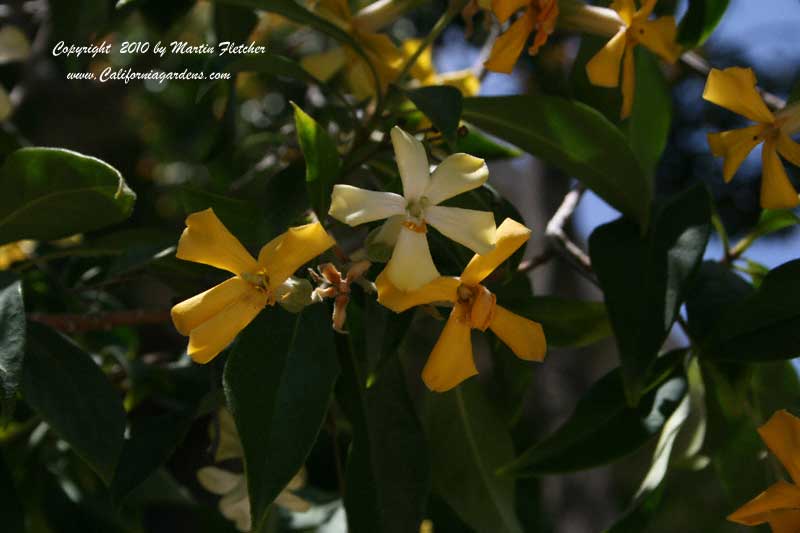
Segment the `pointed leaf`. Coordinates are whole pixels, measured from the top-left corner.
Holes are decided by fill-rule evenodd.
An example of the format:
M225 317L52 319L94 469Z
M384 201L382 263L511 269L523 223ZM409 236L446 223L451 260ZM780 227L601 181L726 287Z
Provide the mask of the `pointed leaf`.
M463 97L461 93L457 88L448 86L428 86L406 91L408 97L420 111L428 117L433 124L443 135L447 139L455 139L462 111Z
M335 141L330 137L327 131L295 104L292 102L295 112L295 122L298 138L306 163L306 183L308 194L315 211L320 219L324 219L327 214L333 187L339 177L341 162Z
M729 4L729 0L689 0L689 4L688 11L681 20L679 26L677 40L679 43L687 48L694 48L703 44L711 34L723 16Z

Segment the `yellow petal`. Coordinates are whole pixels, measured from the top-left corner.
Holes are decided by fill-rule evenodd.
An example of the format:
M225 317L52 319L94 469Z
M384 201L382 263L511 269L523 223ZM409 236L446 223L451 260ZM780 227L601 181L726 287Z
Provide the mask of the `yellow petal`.
M248 291L221 311L191 331L187 353L197 363L205 364L215 357L232 342L237 335L254 319L267 303L267 295L265 291L259 291L254 288Z
M340 24L349 22L352 17L348 0L319 0L317 4L316 11L319 14L327 18L334 18L336 23Z
M800 529L800 510L796 509L791 510L773 511L768 516L767 521L772 529L772 533L797 533Z
M346 72L347 83L354 96L359 102L373 97L376 93L374 78L367 64L361 56L352 53L347 55L347 62L345 66ZM384 92L389 83L378 75L381 83L380 91Z
M758 430L762 439L776 457L784 466L794 481L795 485L800 484L800 420L785 410L779 410L772 415L768 422L761 426ZM797 490L800 495L800 489Z
M311 508L311 504L288 490L283 490L276 498L274 503L279 506L298 513L307 511Z
M430 355L422 372L422 379L429 389L436 392L443 392L451 389L466 379L478 373L473 358L471 340L471 330L465 320L463 306L455 306L439 338Z
M630 26L632 22L636 10L634 0L615 0L610 4L610 8L614 10L619 14L625 25Z
M543 361L546 353L546 340L541 325L528 319L511 312L500 306L496 306L494 314L489 327L513 352L519 358L530 361Z
M768 138L764 144L762 152L762 171L761 208L778 209L791 209L800 205L800 199L797 192L791 184L783 164L777 154L775 138Z
M751 526L767 522L772 512L793 509L800 509L800 488L784 481L779 481L727 517L729 521Z
M671 63L675 63L680 56L681 52L680 46L676 43L677 29L674 17L670 16L664 16L652 21L646 20L636 23L631 30L634 34L636 40L644 46L661 57L663 59Z
M777 149L782 157L796 166L800 167L800 144L791 139L787 134L780 132L777 143Z
M626 48L626 28L621 28L586 65L586 72L590 81L593 85L610 88L618 86L620 74L620 63Z
M653 11L656 4L658 0L645 0L641 2L643 6L635 13L636 17L644 19L648 18Z
M621 119L625 119L630 116L635 96L635 55L633 46L627 46L625 52L623 62L622 87L621 91L622 97Z
M723 177L726 182L730 181L750 152L764 139L760 137L765 127L761 125L755 125L750 127L716 133L709 133L707 137L710 148L714 156L723 157Z
M402 312L412 307L439 302L455 302L457 298L457 290L460 283L458 278L442 276L416 290L407 292L399 290L393 285L384 270L378 277L375 282L378 292L378 302L382 305L395 312Z
M212 208L189 215L186 220L186 228L180 238L176 254L177 258L205 264L237 274L252 272L258 268L255 260L238 240L231 234L214 213Z
M514 66L535 26L535 20L534 15L529 8L501 35L496 39L489 57L484 65L490 71L510 74L513 70Z
M425 211L425 217L428 223L445 236L479 254L486 254L493 250L496 240L496 230L493 212L489 212L441 206L430 206Z
M399 215L405 214L406 200L400 195L393 193L367 190L348 185L336 184L333 189L330 208L328 214L337 220L349 225L354 226Z
M393 285L403 291L410 291L418 289L439 277L439 273L436 269L430 254L426 234L413 231L404 227L400 232L391 258L384 271Z
M479 95L481 83L479 78L475 75L471 69L466 69L462 70L450 72L439 75L438 80L441 84L454 87L460 90L464 96L474 96Z
M269 279L269 290L274 291L288 279L301 266L324 252L336 243L319 222L315 222L301 226L289 228L286 232L266 244L259 253L259 264L266 268Z
M188 336L191 331L217 314L233 302L238 299L253 288L248 282L238 277L233 277L205 291L175 305L171 311L171 316L176 329L184 336Z
M420 81L423 85L430 84L435 77L436 73L432 59L431 47L426 47L418 57L412 68L411 73L414 78ZM402 51L405 59L409 59L417 50L422 42L420 39L410 39L402 42Z
M767 107L756 88L756 77L751 68L731 67L723 70L712 69L708 76L703 95L704 99L760 123L771 123L775 120L773 114Z
M394 126L391 131L391 139L399 172L403 185L403 196L409 200L418 199L428 187L430 180L430 175L427 155L424 147L420 141L397 126Z
M491 9L500 23L505 23L514 13L530 4L533 0L491 0Z
M223 495L230 492L241 482L242 474L235 473L212 466L208 466L199 469L197 472L197 479L199 483L203 488L212 493L218 495Z
M300 62L302 67L314 77L319 80L327 81L331 78L344 66L346 59L346 55L344 51L341 47L336 47L321 53L313 54L303 57Z
M495 249L484 255L475 255L460 276L461 282L466 285L475 286L488 276L501 264L507 259L529 239L532 230L513 220L508 218L497 228Z
M457 153L449 156L437 167L431 176L429 184L423 194L432 205L436 205L448 199L481 186L488 180L489 170L484 160L464 153Z

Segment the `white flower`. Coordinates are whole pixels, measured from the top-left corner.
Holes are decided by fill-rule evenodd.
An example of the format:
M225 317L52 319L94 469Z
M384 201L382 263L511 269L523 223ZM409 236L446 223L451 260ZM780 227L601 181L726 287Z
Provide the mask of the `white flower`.
M393 193L366 190L348 185L335 185L329 215L351 226L388 218L380 232L380 239L395 245L393 254L385 270L391 283L402 291L414 290L440 276L431 258L426 235L428 223L444 235L482 255L494 249L496 229L493 213L437 205L461 193L480 187L488 178L488 168L483 160L463 153L454 154L445 159L431 175L425 150L422 143L395 125L390 133L403 186L403 196Z

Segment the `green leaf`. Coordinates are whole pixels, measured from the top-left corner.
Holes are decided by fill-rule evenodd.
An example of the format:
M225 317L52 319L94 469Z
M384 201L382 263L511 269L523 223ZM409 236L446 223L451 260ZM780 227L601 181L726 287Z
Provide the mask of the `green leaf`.
M214 25L217 42L227 41L238 42L246 42L254 27L258 21L258 18L252 10L236 6L231 6L214 4L213 9L213 13Z
M570 346L577 347L589 345L611 335L611 326L606 311L605 305L601 302L572 300L551 296L535 296L530 298L509 302L503 301L504 306L519 314L542 324L548 345L553 346Z
M754 235L754 240L763 236L800 224L800 217L791 210L778 210L764 209L761 214L757 223L753 231Z
M524 452L515 460L502 468L501 473L521 477L526 477L575 471L596 467L616 460L637 450L662 430L663 426L685 396L687 389L687 384L681 363L685 351L680 350L663 356L657 360L649 381L645 384L643 397L636 407L628 407L623 389L623 374L620 368L615 369L599 380L579 401L572 415L554 433Z
M459 136L456 141L455 150L488 160L504 159L513 158L520 156L524 152L509 144L497 142L477 128L468 123L464 123L467 133L463 137Z
M644 227L648 225L653 184L638 162L625 137L618 129L598 112L583 104L558 97L538 94L510 96L465 98L463 117L489 133L509 142L557 167L563 172L580 180L611 205L636 220Z
M17 276L9 272L0 272L0 400L3 404L14 399L20 383L20 378L24 357L26 330L25 313L21 281Z
M706 339L728 309L732 306L738 304L753 292L753 287L742 278L725 265L712 261L702 263L691 289L687 295L686 302L689 330L694 338L702 341Z
M702 355L714 359L745 362L756 362L797 357L800 353L800 260L794 260L772 270L754 293L735 304L728 306L718 321L717 326L702 347Z
M653 174L667 143L671 123L672 107L671 95L657 59L642 47L637 47L635 57L636 91L632 111L627 123L627 135L632 149L637 156L642 166L648 173Z
M244 450L244 459L254 530L258 531L266 518L269 506L302 467L315 441L329 406L334 384L339 373L328 311L322 304L308 307L299 315L290 314L276 307L267 308L241 333L228 358L224 372L223 381L228 405L234 417Z
M641 393L644 378L647 374L677 316L692 278L699 267L710 233L710 199L705 187L698 185L673 198L659 206L647 235L641 238L638 226L624 218L597 228L590 237L589 244L592 264L603 289L609 314L616 336L628 399L631 405L635 405Z
M462 111L463 97L461 93L457 88L448 86L428 86L406 91L408 97L421 112L425 114L446 139L455 139L459 124Z
M452 508L460 518L478 533L521 533L522 529L514 510L514 480L500 478L495 473L498 467L510 461L514 454L511 438L501 419L488 404L479 383L475 379L466 381L454 389L445 393L431 393L428 398L424 422L430 448L434 489Z
M27 332L26 351L21 384L22 395L26 403L38 413L44 421L70 445L77 455L87 462L106 484L110 482L122 450L126 419L119 393L112 385L90 356L69 339L40 324L30 323Z
M678 29L677 42L687 48L694 48L703 44L712 33L724 14L728 6L729 0L689 0L689 6L687 12L680 22Z
M294 103L291 103L295 111L295 121L298 138L306 163L306 180L308 195L315 211L320 219L324 219L327 214L330 204L330 199L334 184L338 179L341 168L341 161L335 142L321 126Z
M0 455L0 524L2 524L3 530L12 533L25 531L24 522L25 522L24 509L19 497L19 493L16 488L12 474L1 453Z
M23 239L52 240L96 229L120 222L131 214L136 196L128 187L118 171L101 160L63 149L45 148L23 148L11 154L6 160L0 172L0 244Z

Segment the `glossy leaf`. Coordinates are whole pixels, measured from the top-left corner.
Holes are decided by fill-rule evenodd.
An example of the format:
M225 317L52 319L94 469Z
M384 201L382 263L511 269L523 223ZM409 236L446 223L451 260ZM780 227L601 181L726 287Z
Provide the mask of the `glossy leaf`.
M693 277L699 267L710 233L710 198L704 187L696 186L660 205L647 235L640 236L639 229L634 223L624 218L602 226L594 231L589 240L592 263L605 294L606 304L616 337L625 383L626 394L631 405L635 405L642 391L643 382L677 316Z
M270 505L303 465L316 439L328 408L339 369L334 349L329 314L323 305L309 306L299 315L290 314L277 307L267 308L241 333L228 358L225 368L223 380L228 405L234 417L244 450L244 459L254 530L262 526Z
M341 169L341 162L335 141L329 136L328 132L294 103L295 122L298 138L306 163L306 184L309 198L314 209L320 219L326 217L330 204L330 199L333 187L337 180Z
M693 337L702 341L710 335L725 313L730 307L739 304L753 292L753 287L742 278L725 265L712 261L702 263L691 289L687 295L686 304L689 329Z
M461 93L457 88L448 86L428 86L406 91L407 95L417 108L428 117L433 125L448 139L454 139L457 132L462 111L463 97Z
M463 123L467 130L466 135L458 137L455 144L456 151L465 153L488 160L504 159L517 157L524 153L514 146L496 141L477 128L468 123Z
M129 188L118 171L101 160L63 149L47 148L23 148L9 155L0 171L0 244L23 239L52 240L97 229L120 222L131 214L136 196Z
M507 307L517 313L542 324L548 344L552 346L570 346L577 347L589 345L611 335L612 331L605 306L602 302L572 300L551 296L535 296L510 303Z
M521 477L560 473L588 469L608 463L634 452L659 433L670 416L680 404L687 391L687 384L681 364L683 350L665 355L657 360L649 381L645 384L643 396L637 407L628 407L623 389L623 379L621 369L617 368L598 381L579 401L572 415L555 432L524 452L515 460L502 468L501 473Z
M580 180L611 205L646 226L649 220L652 182L642 168L623 134L597 111L583 104L558 97L538 94L527 95L465 98L463 117L489 133L509 142L555 166L563 172Z
M677 40L680 44L687 48L694 48L703 44L712 33L724 14L729 4L729 0L689 0L689 4L688 11L681 20L679 26Z
M0 272L0 400L4 403L14 398L19 386L24 357L26 330L25 312L23 299L22 284L17 276L8 272Z
M21 384L23 398L61 438L67 442L79 457L85 460L106 484L110 483L122 450L126 419L119 393L112 385L90 356L69 339L40 324L30 322L27 333L26 352Z
M631 115L625 125L630 145L643 167L648 173L653 174L667 143L672 118L672 101L671 94L657 59L643 47L637 47L635 57L636 92Z
M514 454L511 438L501 419L488 404L480 385L475 379L470 379L449 392L429 395L424 422L431 453L434 489L452 508L461 519L478 533L521 533L522 528L514 512L514 484L512 479L497 477L496 469L511 460Z

